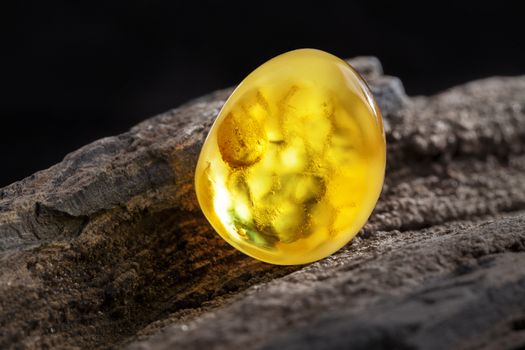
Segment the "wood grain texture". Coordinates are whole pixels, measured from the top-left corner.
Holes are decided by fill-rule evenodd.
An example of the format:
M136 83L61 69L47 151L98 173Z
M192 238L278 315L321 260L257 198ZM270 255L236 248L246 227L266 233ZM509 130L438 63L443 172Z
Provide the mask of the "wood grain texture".
M322 261L303 267L279 267L258 262L234 250L215 234L199 210L193 190L193 172L200 147L214 119L231 89L215 92L139 124L126 133L96 141L66 156L61 163L0 190L0 348L87 348L176 349L284 348L449 349L518 348L525 345L525 176L525 77L495 77L459 86L430 97L406 97L400 79L383 75L378 59L359 58L352 61L367 80L384 113L388 144L388 166L385 188L375 211L360 235L339 252Z

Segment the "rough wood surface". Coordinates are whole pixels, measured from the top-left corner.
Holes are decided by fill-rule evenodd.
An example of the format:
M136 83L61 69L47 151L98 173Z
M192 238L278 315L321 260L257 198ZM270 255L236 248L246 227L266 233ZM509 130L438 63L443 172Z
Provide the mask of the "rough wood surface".
M213 120L231 89L216 92L139 124L126 133L97 141L68 155L61 163L0 190L0 348L21 348L237 349L300 349L443 349L524 348L525 336L525 77L496 77L459 86L430 97L406 97L399 79L383 75L380 63L375 58L359 58L352 61L365 76L385 115L388 144L388 170L383 194L368 224L348 246L325 260L304 267L281 267L260 263L235 251L215 234L200 213L193 190L193 172L200 147Z

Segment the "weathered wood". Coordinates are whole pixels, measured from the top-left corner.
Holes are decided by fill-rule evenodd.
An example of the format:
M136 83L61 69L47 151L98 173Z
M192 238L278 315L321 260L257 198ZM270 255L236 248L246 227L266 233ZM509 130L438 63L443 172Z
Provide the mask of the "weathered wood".
M195 317L183 318L179 316L170 319L173 323L162 333L144 341L133 344L130 349L229 349L233 348L296 349L444 349L517 348L525 342L522 323L525 319L525 270L525 238L524 233L525 217L522 212L519 216L486 223L451 223L417 231L408 231L394 234L385 232L371 239L359 241L325 261L307 267L261 286L255 286L235 297L229 303Z
M525 77L487 79L459 86L432 97L407 98L398 78L384 76L378 60L362 57L354 63L364 73L385 114L388 144L388 171L384 190L376 210L358 238L332 257L306 267L279 267L260 263L233 250L215 234L200 213L193 190L193 172L200 147L213 120L231 89L220 91L143 122L122 135L102 139L68 155L61 163L0 190L0 348L80 347L183 348L301 348L308 344L322 349L361 346L368 348L433 348L433 342L447 348L467 348L494 347L501 338L513 346L524 346L525 292L525 230L523 225L525 205Z

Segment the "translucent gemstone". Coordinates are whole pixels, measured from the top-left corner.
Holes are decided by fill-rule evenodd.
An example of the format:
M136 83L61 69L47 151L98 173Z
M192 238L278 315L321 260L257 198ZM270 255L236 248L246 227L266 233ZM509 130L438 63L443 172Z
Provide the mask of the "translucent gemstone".
M226 102L210 131L200 153L195 176L197 197L204 214L215 229L226 241L244 253L263 261L276 264L302 264L318 260L332 254L352 239L368 219L378 199L383 183L386 156L384 132L380 112L369 90L363 80L347 63L326 52L310 49L302 49L286 53L268 61L251 73L237 88Z

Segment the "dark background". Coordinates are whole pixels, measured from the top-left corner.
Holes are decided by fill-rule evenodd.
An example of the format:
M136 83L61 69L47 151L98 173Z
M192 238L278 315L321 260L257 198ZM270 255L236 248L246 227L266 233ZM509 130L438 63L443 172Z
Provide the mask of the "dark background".
M141 120L172 108L190 99L214 90L236 84L249 72L268 59L287 50L304 47L320 48L340 56L375 55L380 58L387 73L401 77L409 94L430 94L461 82L493 75L525 74L524 12L517 6L519 2L493 1L484 6L481 2L422 1L417 5L375 1L317 2L244 1L240 4L209 1L106 1L102 2L56 1L28 1L18 0L12 9L3 9L0 63L0 138L0 187L60 161L64 155L93 140L125 131Z

